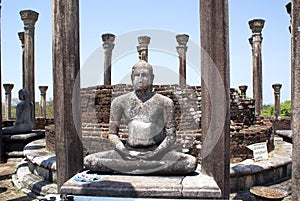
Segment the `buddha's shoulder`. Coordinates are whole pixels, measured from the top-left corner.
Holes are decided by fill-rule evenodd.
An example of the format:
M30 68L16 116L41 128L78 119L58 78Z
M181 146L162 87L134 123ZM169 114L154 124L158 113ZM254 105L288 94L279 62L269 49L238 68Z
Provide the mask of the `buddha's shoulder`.
M158 93L156 93L154 97L158 100L164 103L169 104L173 104L173 100L168 97Z
M122 102L127 101L133 98L134 97L134 93L132 92L128 92L130 93L123 94L118 96L113 99L113 102Z

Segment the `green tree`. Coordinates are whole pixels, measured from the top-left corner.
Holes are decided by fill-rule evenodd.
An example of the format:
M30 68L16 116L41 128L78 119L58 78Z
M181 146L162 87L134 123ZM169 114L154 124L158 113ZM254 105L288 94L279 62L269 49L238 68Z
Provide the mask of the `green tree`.
M291 116L291 102L290 100L286 100L288 101L283 101L285 102L281 103L280 108L280 115L283 116Z
M291 116L291 101L289 100L287 100L285 101L280 104L280 116ZM264 105L262 111L262 115L267 117L274 116L274 105Z

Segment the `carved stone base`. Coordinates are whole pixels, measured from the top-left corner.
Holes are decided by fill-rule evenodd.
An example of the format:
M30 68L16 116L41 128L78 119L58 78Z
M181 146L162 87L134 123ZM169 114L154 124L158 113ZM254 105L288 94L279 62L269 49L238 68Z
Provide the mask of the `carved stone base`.
M79 182L75 181L75 176L66 182L61 188L61 193L67 194L91 196L125 197L150 198L181 198L214 199L221 198L221 191L212 177L202 174L197 171L195 175L189 176L143 176L121 175L100 175L100 179L92 182Z

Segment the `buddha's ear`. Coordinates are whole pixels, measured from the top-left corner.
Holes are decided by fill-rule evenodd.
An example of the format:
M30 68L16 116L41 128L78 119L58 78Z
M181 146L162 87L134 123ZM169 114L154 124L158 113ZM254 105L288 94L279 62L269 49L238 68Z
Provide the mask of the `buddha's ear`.
M152 79L152 83L153 81L155 76L154 75L153 73L151 77Z

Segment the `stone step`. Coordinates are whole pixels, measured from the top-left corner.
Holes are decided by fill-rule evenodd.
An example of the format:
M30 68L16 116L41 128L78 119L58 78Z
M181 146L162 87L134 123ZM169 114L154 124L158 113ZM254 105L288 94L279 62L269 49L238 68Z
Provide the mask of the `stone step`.
M57 194L57 185L53 183L43 180L43 178L31 173L28 167L27 163L28 162L24 160L19 163L16 172L17 173L12 176L12 181L15 186L20 189L31 197L40 198L49 194Z
M23 158L24 156L24 152L22 151L9 151L5 152L6 159L7 158Z

